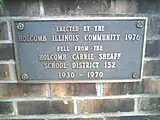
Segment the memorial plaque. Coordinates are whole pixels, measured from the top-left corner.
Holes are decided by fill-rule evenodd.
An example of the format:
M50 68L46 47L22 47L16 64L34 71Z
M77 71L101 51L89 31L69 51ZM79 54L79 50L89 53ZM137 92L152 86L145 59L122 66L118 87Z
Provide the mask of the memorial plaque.
M118 17L109 18L103 17L87 17L81 18L74 17L70 18L63 18L24 20L13 21L13 27L15 47L18 78L20 80L26 81L47 82L95 82L126 81L140 81L142 78L143 61L145 49L144 50L146 40L147 18L137 17L126 17L122 18Z

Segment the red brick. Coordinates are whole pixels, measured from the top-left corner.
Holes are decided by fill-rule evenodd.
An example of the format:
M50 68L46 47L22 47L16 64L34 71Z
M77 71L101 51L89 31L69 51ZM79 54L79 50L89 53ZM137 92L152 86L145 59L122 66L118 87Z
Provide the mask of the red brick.
M68 14L66 15L70 14L68 15L77 14L84 14L82 13L89 14L104 14L108 13L110 5L111 4L110 1L106 1L104 6L104 2L99 0L100 1L94 0L85 0L87 1L81 0L78 1L74 0L68 0L70 1L62 0L56 1L44 0L44 6L45 14L48 16L63 15ZM80 6L81 9L78 9L77 6Z
M159 48L160 44L160 40L147 40L146 48L145 55L147 57L159 57L160 55L160 46Z
M159 36L160 35L159 31L160 27L159 25L160 23L160 19L159 15L155 16L154 16L150 14L144 16L148 17L148 21L147 34L147 38L159 39L158 35Z
M160 1L158 0L151 1L153 0L150 1L146 0L138 0L138 8L139 6L138 12L141 13L148 13L146 14L151 13L149 14L154 13L159 13L160 9L159 8Z
M9 65L5 64L0 64L0 80L10 80L10 74L9 69Z
M160 98L144 98L140 99L140 104L139 102L140 106L140 109L143 111L156 111L160 112Z
M9 37L8 36L7 26L7 22L0 22L0 40L8 40Z
M6 60L15 59L14 57L14 53L13 50L14 52L13 45L13 44L1 44L0 47L0 60Z
M53 84L51 85L52 89L52 96L62 97L73 96L94 96L96 95L96 91L95 84Z
M39 11L39 1L37 0L31 0L33 1L27 0L14 0L14 2L11 0L5 0L4 2L5 6L3 11L4 11L2 15L5 16L38 16L40 12ZM1 16L1 12L0 14Z
M160 91L160 81L158 80L145 79L144 81L143 79L143 83L144 93L159 93Z
M105 85L104 83L103 94L104 96L111 95L117 95L126 94L130 94L134 93L134 83L106 83Z
M82 113L86 114L91 113L100 113L105 112L103 113L110 112L118 112L118 111L122 112L126 112L133 111L134 107L134 100L132 99L118 99L120 100L116 99L117 100L113 99L115 100L88 100L80 101L79 104L79 112Z
M146 76L155 76L153 75L157 76L155 75L160 75L160 60L158 61L148 61L144 63L144 71L143 75Z
M26 97L47 97L47 92L50 92L48 91L47 90L47 85L45 84L0 84L0 98L19 98L23 97L21 98Z
M18 102L18 108L19 114L23 115L27 115L42 114L68 114L73 113L73 102L71 101L66 102L68 103L61 101L31 101L27 102Z
M4 114L2 115L7 114L12 114L13 112L13 106L11 102L0 102L0 114Z

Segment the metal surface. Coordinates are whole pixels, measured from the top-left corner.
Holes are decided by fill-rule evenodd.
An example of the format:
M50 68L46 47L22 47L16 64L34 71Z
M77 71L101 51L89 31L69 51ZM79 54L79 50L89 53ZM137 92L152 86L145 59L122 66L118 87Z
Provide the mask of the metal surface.
M21 81L23 74L27 74L28 82L49 82L47 81L54 82L95 82L127 81L140 81L142 78L142 73L144 53L144 48L146 37L147 22L147 18L137 17L113 17L108 18L104 17L92 17L81 18L73 17L69 19L65 18L62 19L58 18L43 20L42 19L30 20L25 21L23 20L14 21L13 28L15 47L17 65L18 79ZM114 40L87 42L83 39L85 35L94 34L116 34L116 33L120 35L120 40ZM52 34L70 34L79 35L79 40L76 42L52 42ZM66 54L67 59L63 61L38 61L38 55L43 53L62 54ZM18 36L28 36L36 35L38 36L43 35L47 35L47 42L30 42L22 41L24 42L18 40ZM74 69L71 67L73 62L99 62L98 68L92 69L87 68L83 69ZM48 63L58 62L62 62L67 64L67 68L63 69L44 69L42 64L50 62ZM67 32L59 33L55 31L55 26L68 26L77 26L81 29L77 32ZM104 53L121 53L120 59L116 59L108 60L110 59L102 60L98 60L98 55ZM71 58L73 54L82 54L80 53L94 54L94 60L80 60L76 61ZM75 72L75 78L59 78L58 76L59 72ZM124 40L126 34L135 34L141 38L137 40ZM98 76L88 77L86 72L104 72L102 77ZM104 62L116 62L116 68L104 68ZM88 46L88 51L75 51L74 48L76 46ZM68 46L69 51L56 51L56 46ZM99 32L95 32L93 28L98 25L100 26L104 26L104 31ZM87 32L82 31L83 26L89 26L93 29ZM103 46L103 50L95 51L93 50L93 46ZM17 29L17 24L18 26L20 22L24 24L24 29Z

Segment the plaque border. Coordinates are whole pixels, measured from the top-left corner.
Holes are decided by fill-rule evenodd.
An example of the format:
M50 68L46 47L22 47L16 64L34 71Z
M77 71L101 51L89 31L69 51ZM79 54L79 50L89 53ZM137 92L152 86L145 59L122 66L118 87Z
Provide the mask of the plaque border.
M15 65L17 81L19 83L112 83L129 82L138 82L142 81L143 77L144 66L144 62L146 46L147 37L147 33L148 17L104 17L86 16L56 16L52 17L27 17L15 19L13 17L12 21L11 26L12 24L13 41L14 46L15 60ZM15 40L16 38L15 26L15 22L27 22L32 21L30 22L39 21L53 21L55 20L78 20L76 21L86 20L90 21L91 20L145 20L145 22L144 27L145 25L144 32L144 37L142 53L141 69L140 74L140 79L114 79L96 80L58 80L60 81L56 80L38 80L34 79L25 80L25 81L21 79L20 74L20 68L18 53Z

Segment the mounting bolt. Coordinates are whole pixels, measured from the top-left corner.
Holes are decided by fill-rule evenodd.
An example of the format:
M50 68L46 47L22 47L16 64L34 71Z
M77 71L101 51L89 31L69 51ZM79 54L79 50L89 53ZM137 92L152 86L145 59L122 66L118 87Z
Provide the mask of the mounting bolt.
M132 74L132 78L134 79L138 78L138 74L134 72Z
M18 23L17 25L17 29L21 31L24 30L24 24L22 23Z
M137 21L136 26L138 28L142 28L144 24L144 22L142 21Z
M27 80L29 77L27 73L25 73L21 75L22 79L23 80Z

